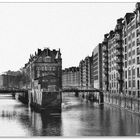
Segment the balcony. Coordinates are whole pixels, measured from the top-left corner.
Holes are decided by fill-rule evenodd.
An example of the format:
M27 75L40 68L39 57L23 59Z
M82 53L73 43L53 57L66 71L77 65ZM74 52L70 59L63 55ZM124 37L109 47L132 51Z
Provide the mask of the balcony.
M108 52L108 50L104 48L103 47L103 52L106 53Z
M116 66L116 70L120 72L124 71L123 70L122 65L121 66L120 64Z
M108 65L104 64L103 66L106 70L108 67Z
M109 85L109 81L107 80L103 82L106 84L104 85ZM107 88L107 87L106 86L106 88Z
M122 59L117 58L116 61L116 62L119 66L120 64L123 65L123 63Z
M119 76L116 78L118 82L123 82L122 77L119 73Z
M106 72L106 76L108 72L108 68L106 66L103 70L105 75Z
M116 43L121 44L122 44L122 39L116 39Z
M122 51L117 51L116 54L117 57L123 57Z
M107 46L105 45L102 46L103 50L107 50Z
M104 59L103 62L103 63L107 64L108 63L108 59Z
M117 77L117 81L120 83L123 83L123 80L118 78Z
M108 81L108 79L106 75L103 79L103 81Z
M108 56L106 53L104 54L103 55L104 58L108 58Z
M107 76L108 75L108 71L104 71L104 75Z
M117 44L116 47L117 50L122 50L123 49L122 45Z

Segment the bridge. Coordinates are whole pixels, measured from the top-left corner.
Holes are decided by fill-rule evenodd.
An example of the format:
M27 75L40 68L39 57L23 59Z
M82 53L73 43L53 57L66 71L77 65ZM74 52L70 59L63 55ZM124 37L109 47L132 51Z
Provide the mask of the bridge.
M29 91L27 89L23 89L13 88L1 88L0 90L0 94L8 93L12 94L17 93L25 93Z
M78 97L79 95L82 96L82 97L87 99L88 100L92 101L96 101L100 103L103 103L104 98L103 93L103 91L92 87L90 88L84 87L80 88L82 87L73 87L67 86L69 87L64 87L62 88L62 92L73 92L76 94L74 95Z
M94 88L89 88L89 89L78 87L72 87L68 86L70 87L63 87L61 91L62 92L103 92L101 90ZM0 88L0 94L5 93L19 93L17 92L22 93L28 92L29 89L25 89L13 88Z
M62 92L103 92L101 90L94 88L87 89L83 88L77 88L79 87L75 88L77 87L67 87L66 89L66 87L62 89Z
M96 99L95 98L97 99L97 95L98 97L99 102L103 102L103 92L101 90L94 88L89 88L87 89L83 87L82 88L80 87L73 87L67 86L69 87L63 87L60 91L60 92L65 93L65 92L69 93L74 92L77 97L80 95L82 95L84 97L88 98L92 98ZM19 96L24 96L24 99L25 97L28 101L28 93L29 89L25 89L11 88L4 88L2 89L1 87L0 92L0 94L6 94L4 93L13 94L11 95L15 96L15 93L19 93L23 94ZM97 94L98 92L98 96Z

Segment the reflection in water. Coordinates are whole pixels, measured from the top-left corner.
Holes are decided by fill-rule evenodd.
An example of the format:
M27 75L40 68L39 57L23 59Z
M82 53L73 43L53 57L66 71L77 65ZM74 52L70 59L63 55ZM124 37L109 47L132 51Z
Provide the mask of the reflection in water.
M32 127L31 125L32 129L32 135L35 136L60 136L61 134L61 115L59 116L51 116L46 113L41 114L33 112L31 112L31 117Z
M77 98L72 94L65 94L65 97L63 94L63 101L62 106L63 110L61 115L49 115L45 113L40 114L33 111L28 107L10 97L11 96L0 97L0 132L1 130L0 136L99 136L97 135L106 136L110 135L115 136L136 135L136 133L140 133L140 117L118 108L114 108L107 105L96 105L98 104L84 102Z
M52 136L61 136L61 115L57 116L48 116L48 114L43 113L42 115L41 113L42 125L42 129L43 127L42 131L42 135L45 136L45 135Z

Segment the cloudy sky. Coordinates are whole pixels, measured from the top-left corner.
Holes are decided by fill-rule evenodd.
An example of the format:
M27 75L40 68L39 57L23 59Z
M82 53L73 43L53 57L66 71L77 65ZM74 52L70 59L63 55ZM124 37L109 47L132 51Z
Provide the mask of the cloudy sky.
M62 56L63 62L63 68L79 65L79 61L89 55L90 56L94 47L98 45L98 43L102 42L104 34L109 32L110 30L114 29L117 19L124 16L126 12L132 12L135 8L135 3L0 3L0 73L9 70L17 70L24 66L24 64L28 61L30 54L34 54L37 48L41 48L48 47L51 49L61 49Z

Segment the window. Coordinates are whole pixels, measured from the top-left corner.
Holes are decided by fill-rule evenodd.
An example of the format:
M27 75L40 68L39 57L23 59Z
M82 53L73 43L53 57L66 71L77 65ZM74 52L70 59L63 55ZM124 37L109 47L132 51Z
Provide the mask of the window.
M125 78L127 78L127 71L125 71Z
M57 70L56 69L56 67L53 67L53 71Z
M137 28L136 34L137 32L137 38L138 36L139 30Z
M135 46L135 41L132 42L132 47Z
M137 77L139 77L139 68L137 68Z
M135 36L135 32L132 33L132 38L136 37Z
M38 69L37 73L37 77L40 77L40 71Z
M125 60L127 60L127 54L125 54Z
M137 82L137 88L140 89L139 80Z
M131 70L128 70L128 76L131 76Z
M131 65L131 60L129 60L129 65Z
M128 41L131 40L131 36L129 35L128 37Z
M127 52L127 46L125 46L125 52Z
M125 83L125 89L127 89L127 80Z
M125 68L127 68L127 61L125 61Z
M127 44L127 39L125 37L125 44Z
M137 59L137 64L140 64L140 60L138 56Z
M132 87L135 87L135 80L133 80L132 85Z
M132 76L135 76L135 69L133 67L132 72Z
M129 58L131 56L131 52L129 52Z
M47 56L46 58L45 56L45 60L44 58L45 62L51 62L51 57Z
M131 81L129 79L129 87L131 87Z
M133 50L132 54L135 55L135 50Z
M129 44L128 46L129 50L131 48L131 44Z
M138 47L137 49L137 55L139 55L140 53L140 49Z
M42 71L46 70L45 69L44 65L43 67L42 65Z
M135 57L133 60L133 65L135 62Z
M137 46L140 45L140 42L138 38L137 41Z

